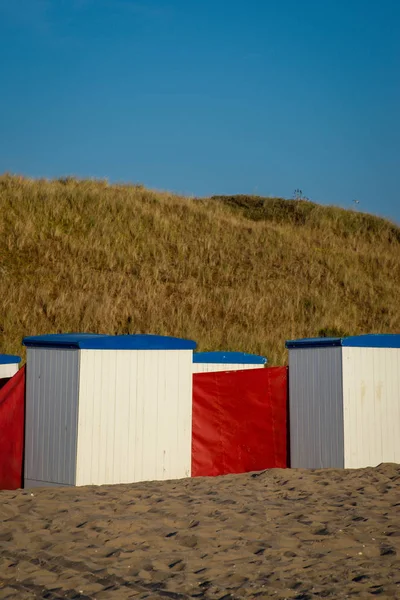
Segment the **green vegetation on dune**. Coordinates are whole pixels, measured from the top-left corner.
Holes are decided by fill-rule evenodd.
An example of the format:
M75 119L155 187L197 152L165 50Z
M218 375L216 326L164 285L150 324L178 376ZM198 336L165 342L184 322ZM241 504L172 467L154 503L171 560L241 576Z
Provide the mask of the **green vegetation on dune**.
M0 352L22 353L21 340L24 335L66 331L87 331L111 333L143 332L188 337L196 340L200 350L234 349L267 355L271 365L286 362L285 339L307 336L400 331L400 228L388 221L369 215L308 202L245 196L214 197L209 199L191 200L170 194L154 192L139 186L118 185L69 178L53 181L35 180L6 175L0 177Z
M294 226L307 226L320 229L327 227L343 238L360 234L373 240L377 236L384 237L390 242L400 242L400 228L387 220L368 214L356 211L352 211L330 206L324 206L305 200L288 200L280 198L266 198L254 196L238 195L234 196L213 196L212 200L219 201L237 211L245 217L255 221L267 221L279 224L290 224Z

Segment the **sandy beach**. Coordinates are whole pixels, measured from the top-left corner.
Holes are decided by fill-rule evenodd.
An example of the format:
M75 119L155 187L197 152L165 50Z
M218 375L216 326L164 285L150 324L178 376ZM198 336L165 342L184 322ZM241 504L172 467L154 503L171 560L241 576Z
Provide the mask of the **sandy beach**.
M400 598L400 465L385 464L375 468L352 471L315 471L277 470L234 476L102 487L34 489L0 493L0 599L85 599L170 598L178 600L188 598L209 598L223 600L246 598L328 598L367 597Z

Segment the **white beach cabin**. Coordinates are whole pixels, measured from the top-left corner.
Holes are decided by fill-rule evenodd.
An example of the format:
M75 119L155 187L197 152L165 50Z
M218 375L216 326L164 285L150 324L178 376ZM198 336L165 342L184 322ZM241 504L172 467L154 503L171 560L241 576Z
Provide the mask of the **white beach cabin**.
M96 485L181 478L191 476L192 408L192 357L195 341L152 335L129 335L113 336L90 334L53 334L26 338L22 341L27 348L25 463L25 487L46 486L69 486Z
M361 468L387 462L400 463L400 335L390 334L370 334L344 338L303 339L285 342L289 352L289 410L290 432L290 466L296 468Z
M21 360L19 356L4 354L0 354L0 386L6 381L15 375L18 371Z
M193 355L193 373L205 372L230 371L250 369L259 368L263 368L267 362L266 358L261 356L239 352L219 351L213 352L195 352Z

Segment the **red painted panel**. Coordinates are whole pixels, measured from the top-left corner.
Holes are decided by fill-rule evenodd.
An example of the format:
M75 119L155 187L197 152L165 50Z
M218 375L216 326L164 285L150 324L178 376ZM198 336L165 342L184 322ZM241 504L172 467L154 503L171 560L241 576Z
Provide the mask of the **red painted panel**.
M287 367L270 367L270 368L223 372L198 373L193 375L193 414L192 455L192 476L213 476L262 470L268 468L287 468Z
M23 467L24 428L25 374L25 365L0 389L0 489L7 490L14 490L22 487Z

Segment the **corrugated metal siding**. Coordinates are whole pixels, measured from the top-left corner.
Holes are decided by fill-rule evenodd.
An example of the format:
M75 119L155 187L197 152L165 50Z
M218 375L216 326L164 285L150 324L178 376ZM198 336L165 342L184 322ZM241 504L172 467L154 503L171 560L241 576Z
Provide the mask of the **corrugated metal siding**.
M291 467L298 468L342 468L344 464L343 433L342 367L341 348L327 348L297 349L289 350L290 453L291 457Z
M216 363L193 363L193 373L207 372L228 371L245 370L257 368L264 368L264 364L246 364Z
M190 476L191 462L192 400L192 351L125 350L121 351L99 350L81 350L79 415L78 420L78 442L77 485L115 483L125 483L147 480L157 480L186 477Z
M361 468L369 466L376 466L383 462L400 462L400 350L392 348L364 348L344 347L343 352L344 433L345 468Z
M18 371L18 364L0 364L0 379L13 377Z
M25 479L24 482L24 487L25 489L29 489L39 487L74 487L72 484L56 483L39 481L27 479Z
M26 401L25 454L25 479L39 482L71 485L75 484L76 446L76 439L79 366L78 350L63 350L27 348Z

